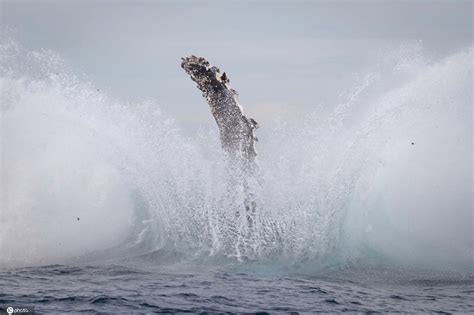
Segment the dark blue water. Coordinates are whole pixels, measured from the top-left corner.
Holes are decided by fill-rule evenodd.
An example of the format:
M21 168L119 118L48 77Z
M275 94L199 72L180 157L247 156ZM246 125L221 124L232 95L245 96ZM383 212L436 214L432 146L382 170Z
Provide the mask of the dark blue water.
M336 312L344 311L357 312L460 312L465 313L474 312L474 276L432 273L426 276L414 276L398 270L383 269L362 271L346 269L319 276L258 275L251 272L242 272L236 269L224 270L205 268L196 269L169 267L141 268L112 265L78 266L51 265L0 271L0 306L4 309L9 306L34 306L37 313L94 312L122 313L185 312Z

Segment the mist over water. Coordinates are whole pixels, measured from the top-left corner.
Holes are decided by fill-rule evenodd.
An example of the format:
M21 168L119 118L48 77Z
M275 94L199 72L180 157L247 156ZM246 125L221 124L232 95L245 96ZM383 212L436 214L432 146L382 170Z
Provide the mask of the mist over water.
M13 267L61 263L83 259L115 261L133 257L146 258L147 263L212 261L232 264L269 263L290 270L303 267L310 272L316 272L323 266L377 263L472 271L473 246L472 227L472 47L438 60L426 58L421 44L410 44L384 55L354 81L353 88L343 90L331 103L319 104L311 115L289 119L280 118L257 131L261 183L254 191L258 205L258 221L252 231L235 214L236 205L243 204L244 196L240 191L229 192L229 175L221 152L217 129L212 126L189 137L180 130L180 124L160 111L159 100L130 105L115 100L67 67L67 62L51 51L27 51L13 40L3 38L1 45L1 192L0 267Z

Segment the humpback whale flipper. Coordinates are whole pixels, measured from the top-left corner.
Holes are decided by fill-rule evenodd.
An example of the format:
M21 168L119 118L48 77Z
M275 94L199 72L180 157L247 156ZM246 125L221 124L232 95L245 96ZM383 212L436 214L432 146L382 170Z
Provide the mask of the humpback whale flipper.
M246 195L245 200L245 207L249 224L252 225L253 219L253 215L257 207L255 202L250 183L255 180L255 176L258 171L256 160L257 153L255 149L255 143L257 139L253 131L259 127L257 123L254 119L246 117L237 99L237 92L229 87L229 79L225 72L221 76L219 68L212 66L205 58L193 56L182 58L181 67L190 75L191 79L197 83L197 87L201 90L209 105L212 113L219 129L221 144L226 156L230 162L230 170L237 173L236 178L241 178L240 182Z
M253 131L259 127L255 120L244 115L243 110L237 100L237 92L228 86L229 80L225 72L221 76L219 68L210 65L206 59L201 57L191 56L182 59L181 67L191 76L191 79L197 83L197 87L202 91L210 107L219 129L222 147L230 159L232 159L241 164L245 171L251 171L255 166L255 159L257 154L255 148L256 137Z

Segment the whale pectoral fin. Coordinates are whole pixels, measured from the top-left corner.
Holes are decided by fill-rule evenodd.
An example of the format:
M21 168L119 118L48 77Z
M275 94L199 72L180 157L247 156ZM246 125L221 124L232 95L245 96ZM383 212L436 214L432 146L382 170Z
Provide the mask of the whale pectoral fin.
M209 105L219 128L222 146L232 159L244 159L242 165L248 165L248 162L253 163L256 155L254 147L255 143L253 131L258 128L258 124L254 119L246 117L241 106L237 100L237 92L228 86L229 79L225 71L221 76L219 68L212 66L205 58L193 56L182 58L181 66L191 77L191 79L197 83L197 87L201 90Z
M247 214L248 226L252 226L254 221L253 217L257 206L252 191L248 184L258 173L258 166L256 162L257 153L255 149L256 138L254 132L259 126L257 122L252 118L246 117L241 106L237 100L238 93L229 87L229 79L225 71L221 76L219 68L210 65L208 61L201 57L193 56L182 58L181 67L190 75L191 79L197 83L197 87L202 91L210 107L219 129L222 148L227 153L227 157L230 161L229 168L237 182L242 186L246 196L244 203ZM236 210L236 216L240 216L240 211Z

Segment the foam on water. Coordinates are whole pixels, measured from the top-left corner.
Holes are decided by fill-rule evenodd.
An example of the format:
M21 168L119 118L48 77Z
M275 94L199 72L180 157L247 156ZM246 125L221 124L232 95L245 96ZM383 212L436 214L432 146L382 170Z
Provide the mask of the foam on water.
M408 46L379 60L336 101L304 118L286 121L281 119L259 130L259 161L262 173L260 187L254 191L259 205L259 222L251 232L235 214L235 205L243 204L244 194L230 191L216 128L189 137L180 132L178 123L160 112L159 106L152 101L135 104L121 103L99 91L85 79L77 78L61 58L49 51L27 51L8 38L3 38L1 45L1 113L2 185L1 194L0 267L64 262L86 256L116 259L125 256L155 253L149 263L162 258L166 249L185 260L207 257L219 257L237 261L275 261L290 266L325 261L341 263L373 259L408 264L419 264L442 268L470 266L472 258L472 47L440 60L430 61L419 45Z

